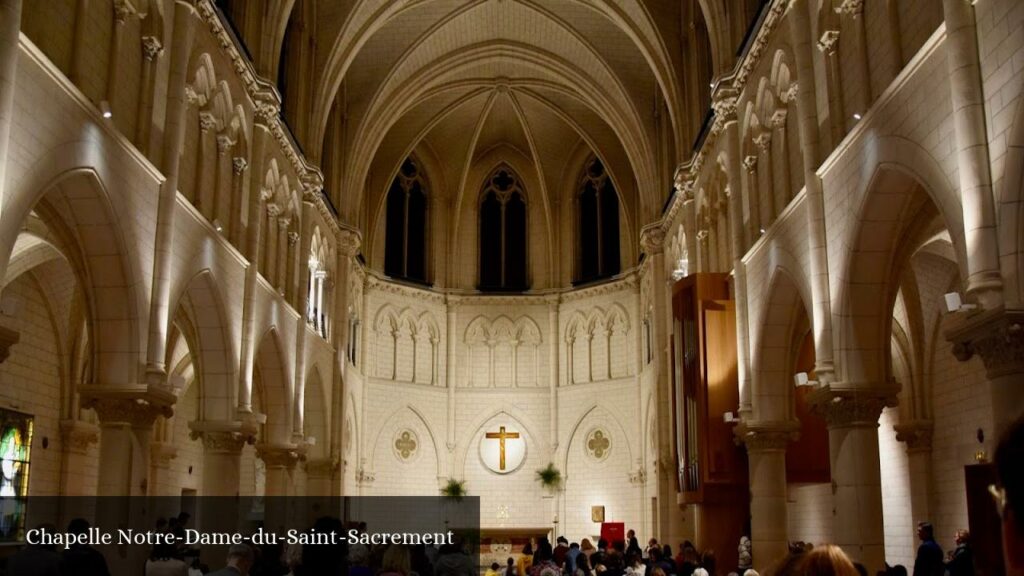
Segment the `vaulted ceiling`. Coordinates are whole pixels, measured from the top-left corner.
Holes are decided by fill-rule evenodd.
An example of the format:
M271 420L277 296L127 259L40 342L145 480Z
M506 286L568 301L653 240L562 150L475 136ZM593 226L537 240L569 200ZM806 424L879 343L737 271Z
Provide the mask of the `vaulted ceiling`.
M307 153L324 167L328 187L343 217L356 222L372 213L404 158L415 151L432 157L430 180L444 183L445 193L455 199L477 183L466 182L476 163L498 152L527 159L548 200L559 196L570 171L580 171L582 148L602 158L626 204L644 222L657 216L667 194L672 169L689 150L702 115L690 113L684 84L697 78L686 74L694 18L710 23L709 53L736 43L736 26L730 26L728 11L742 4L733 20L749 20L751 0L511 0L222 0L219 4L234 22L263 74L288 79L282 89L290 126Z

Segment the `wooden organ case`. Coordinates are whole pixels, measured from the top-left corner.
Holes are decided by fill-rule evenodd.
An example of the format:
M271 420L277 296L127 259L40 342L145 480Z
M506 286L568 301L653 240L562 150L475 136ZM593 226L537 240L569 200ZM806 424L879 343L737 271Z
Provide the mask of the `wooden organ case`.
M672 382L673 422L678 466L679 506L695 506L696 544L699 550L714 550L719 573L735 570L738 563L738 546L741 536L749 534L749 517L750 501L746 451L734 441L734 422L726 422L726 413L737 411L739 404L735 309L729 288L729 274L702 273L688 276L676 282L672 291Z

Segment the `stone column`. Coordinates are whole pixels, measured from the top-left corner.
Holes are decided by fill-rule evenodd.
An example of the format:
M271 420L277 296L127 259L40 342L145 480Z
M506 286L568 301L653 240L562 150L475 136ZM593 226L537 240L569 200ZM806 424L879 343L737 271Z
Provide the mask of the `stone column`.
M338 461L332 458L319 458L306 460L304 466L306 477L306 491L304 495L309 496L332 496L332 480L339 466Z
M300 256L297 251L298 242L301 235L297 232L293 231L286 234L287 245L285 258L287 263L283 291L287 301L295 306L296 302L297 280L297 262ZM326 312L324 308L324 285L327 281L326 274L321 271L318 284L318 297L317 308L318 316L315 324L316 332L326 337ZM300 315L305 315L305 310L299 309Z
M947 59L953 103L953 112L966 245L968 275L966 282L968 295L976 299L983 308L994 308L1003 302L1002 284L997 237L997 224L992 187L990 157L986 131L985 100L980 69L974 3L963 0L942 0L947 34Z
M745 241L745 246L750 247L760 238L762 228L760 211L760 197L757 172L758 156L754 155L748 155L743 158L742 162L747 174L747 183L745 187L747 193L749 216L749 221L745 229L746 236Z
M743 170L741 160L739 125L736 115L737 96L734 90L722 88L714 101L715 115L721 118L723 148L725 152L725 168L729 183L726 190L729 204L729 222L732 250L735 300L736 304L737 364L740 399L739 411L741 415L749 413L751 409L751 387L748 321L745 269L742 259L749 244L745 244L742 214L743 184Z
M222 208L224 201L225 187L231 185L226 180L226 168L230 157L229 153L235 143L228 134L222 133L216 136L217 154L214 172L213 193L210 204L205 213L212 224L221 226L218 232L228 235L223 229L227 223L227 219Z
M277 244L276 249L276 260L275 277L271 282L281 296L285 295L285 279L289 267L288 246L288 233L291 222L291 218L286 216L280 216L277 220L278 233L276 235Z
M143 58L141 80L139 87L136 127L136 145L148 157L153 158L153 147L150 141L153 121L153 102L155 86L155 77L156 59L163 51L163 44L157 36L143 36L141 40L142 54Z
M117 91L117 81L121 74L118 74L121 48L123 41L124 29L127 18L135 13L133 6L126 0L114 0L112 4L113 12L113 24L109 46L107 83L105 98L112 109Z
M851 558L864 564L870 574L884 569L885 559L878 435L879 417L886 406L895 405L895 398L884 396L885 392L866 390L835 390L829 385L822 385L811 394L810 400L818 413L824 416L828 425L834 502L833 513L834 543L842 547Z
M455 433L455 402L456 374L454 368L454 361L456 352L457 308L458 303L449 296L446 300L447 316L446 333L447 353L446 372L447 380L447 411L448 415L447 428L447 446L450 453L456 446Z
M833 148L841 141L845 133L845 115L843 110L841 69L838 61L839 35L839 30L825 30L817 43L818 50L823 53L825 59L828 97L829 124Z
M262 271L266 280L272 287L276 287L278 259L278 232L279 230L278 219L281 213L281 208L276 204L269 204L266 209L267 227L267 240L264 245L264 258L265 266Z
M218 159L211 154L209 139L209 135L216 127L216 120L214 114L208 111L201 111L198 116L200 132L198 136L197 166L195 171L192 195L192 202L195 208L208 220L212 220L212 190L206 186L207 176L210 170L210 162Z
M241 453L247 439L246 434L230 428L236 427L229 423L220 426L223 430L217 430L216 424L205 422L193 424L193 437L201 437L203 444L203 477L202 496L238 496L240 489Z
M160 167L165 177L160 189L154 245L153 277L149 319L149 339L147 345L147 373L149 378L163 380L166 376L165 360L170 311L171 268L173 257L173 224L179 185L179 166L185 131L185 114L187 109L186 82L194 32L195 10L188 1L178 0L174 3L174 19L173 40L166 106L166 116L162 163Z
M557 391L559 384L559 324L559 300L557 296L549 303L549 334L550 350L549 373L550 434L551 442L550 452L553 459L558 446L558 398ZM609 349L609 359L612 353Z
M854 104L854 111L864 113L871 105L873 98L869 67L866 26L863 17L864 0L843 0L840 5L835 8L835 13L851 18L854 31L854 39L856 43L854 61L856 65L856 72L859 78L859 83L862 87L859 101ZM851 115L846 121L851 123L855 121Z
M296 495L294 474L301 455L293 445L262 445L257 447L258 457L264 462L266 470L265 491L265 524L269 530L285 533L290 523L290 515L288 506L289 496Z
M765 129L752 140L760 151L762 160L757 163L763 165L763 171L766 184L764 190L758 190L761 210L760 215L760 229L767 230L775 220L777 214L774 187L774 178L771 131Z
M245 173L248 167L248 162L246 158L242 157L232 157L232 179L230 204L228 221L224 223L227 225L230 242L237 247L242 248L242 226L241 215L243 203Z
M105 392L100 396L94 396L86 400L85 407L95 409L100 419L100 466L97 496L144 496L148 494L149 452L153 426L157 416L172 417L171 403L174 399L172 393L150 394L149 398L122 395L115 392Z
M18 47L21 18L22 0L0 0L0 217L3 213L5 192L6 168L9 156L9 141L14 112L13 104L19 51ZM6 346L4 342L9 340L9 336L5 336L0 330L0 363L6 355ZM0 257L0 278L5 274L9 256Z
M92 496L83 489L82 483L75 473L88 467L95 460L88 455L90 446L98 442L99 438L99 429L96 425L80 420L70 419L60 421L60 428L62 440L62 468L60 495L65 496Z
M782 192L779 196L782 200L781 205L776 205L776 216L789 202L792 196L792 186L790 174L788 141L786 131L786 122L789 110L784 106L777 109L769 119L768 123L772 130L775 154L774 156L780 160L779 165L779 177Z
M908 463L910 486L911 513L913 522L930 520L931 472L932 438L933 425L931 421L913 421L907 423L894 426L897 440L905 443L908 456Z
M960 312L946 315L943 319L943 328L946 339L954 343L954 353L958 360L965 361L978 354L986 367L986 377L989 381L994 423L997 435L1024 412L1024 308L1000 305L995 308L974 313Z
M74 23L71 51L71 58L69 74L70 81L81 88L85 57L89 52L85 46L85 38L87 33L89 20L90 0L76 0L75 4Z
M807 222L812 318L815 348L815 373L818 380L824 383L832 381L834 372L834 355L832 343L832 320L825 226L824 220L825 216L822 186L815 169L819 166L820 143L814 81L805 81L791 84L786 94L787 101L795 98L804 174L804 182L807 205ZM796 0L795 4L788 13L788 17L793 18L789 26L798 78L810 79L814 77L813 51L806 0Z
M799 422L753 422L741 424L736 431L737 437L746 444L749 470L752 555L755 569L763 572L788 553L786 447L799 434Z
M169 486L168 481L171 470L171 461L177 457L177 448L174 444L162 441L155 441L150 443L150 496L180 496L180 492L176 490L177 486Z

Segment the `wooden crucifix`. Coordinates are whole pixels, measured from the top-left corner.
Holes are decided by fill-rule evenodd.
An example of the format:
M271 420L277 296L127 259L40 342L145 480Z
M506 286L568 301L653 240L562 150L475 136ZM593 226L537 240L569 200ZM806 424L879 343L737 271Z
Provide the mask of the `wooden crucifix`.
M505 426L499 426L499 432L486 432L486 439L498 439L500 443L500 449L499 470L505 470L506 466L506 439L518 439L521 435L517 432L506 432Z

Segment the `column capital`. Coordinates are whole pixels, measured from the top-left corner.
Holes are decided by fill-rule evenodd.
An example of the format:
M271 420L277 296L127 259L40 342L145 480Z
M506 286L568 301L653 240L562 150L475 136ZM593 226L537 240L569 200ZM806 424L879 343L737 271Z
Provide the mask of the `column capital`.
M347 226L341 226L338 233L338 244L339 250L345 257L354 257L359 251L361 244L361 235L358 230Z
M679 194L684 203L693 199L693 191L695 184L695 175L688 170L681 167L675 171L674 180L674 188L677 194Z
M248 167L248 162L246 158L242 157L234 157L232 160L232 167L234 175L241 175Z
M112 4L114 15L116 25L123 25L131 15L135 14L135 10L131 3L126 0L114 0Z
M155 36L142 36L141 41L144 60L153 61L163 52L163 45L160 39Z
M788 114L788 109L784 107L777 108L769 119L769 125L774 129L784 129L785 127Z
M789 85L787 89L780 94L780 98L783 102L788 104L789 102L794 101L799 91L799 82L793 80Z
M1024 308L1009 307L1002 305L991 309L974 312L955 312L946 315L943 320L943 329L946 339L953 343L953 353L959 361L967 361L976 354L980 356L985 366L987 378L993 378L1013 374L1024 373Z
M649 255L657 254L662 252L664 245L665 237L665 233L661 226L660 221L646 226L641 230L640 237L640 244L644 252Z
M305 471L309 476L324 477L330 477L335 472L340 469L340 462L334 458L317 458L315 459L309 459L304 462Z
M736 110L738 98L736 94L720 95L713 100L712 105L715 115L720 118L723 123L727 123L736 120Z
M843 0L839 5L835 7L835 12L840 15L848 15L857 18L862 15L864 6L864 0Z
M238 432L222 431L201 431L193 430L191 434L193 439L201 439L205 450L210 452L223 453L240 453L246 443L250 443L244 435Z
M788 444L799 438L800 423L796 421L752 422L742 422L733 430L737 441L744 443L750 452L762 452L785 451Z
M298 232L289 232L287 238L288 236L288 242L289 246L294 246L298 241L300 236Z
M813 411L825 418L829 428L877 427L879 418L884 408L898 405L896 390L889 388L882 389L850 388L826 384L820 386L808 395Z
M218 134L216 140L217 138L217 143L218 155L222 156L226 154L235 143L228 134Z
M151 462L157 465L166 467L171 461L177 457L177 448L174 444L166 442L152 442L150 445L150 454Z
M275 219L283 212L280 206L272 203L267 206L267 212L270 217Z
M277 223L279 227L282 231L286 231L290 227L291 221L291 217L286 215L287 216L279 216L277 219Z
M266 126L276 121L279 116L281 107L279 98L274 94L272 90L268 90L258 94L255 103L255 116L257 121Z
M216 119L213 113L207 111L199 112L199 122L201 131L205 133L212 129L216 127Z
M272 468L276 467L292 469L301 460L305 458L299 446L288 444L261 444L256 447L257 451L257 457L263 461L268 468Z
M20 335L17 331L4 327L0 326L0 363L2 363L9 357L10 347L17 343L20 339Z
M748 155L743 158L742 163L743 165L749 173L755 172L758 161L758 157L755 155Z
M930 451L932 447L933 427L933 422L922 420L908 422L894 425L897 441L906 443L908 452L925 452Z
M102 395L86 398L83 402L83 407L94 409L103 425L129 425L134 428L148 428L152 426L158 416L169 418L173 416L173 409L171 404L140 396L132 397L119 397Z
M765 130L753 138L753 142L762 152L766 152L770 150L770 146L772 137L772 132L769 130Z
M85 454L90 445L97 443L99 439L99 428L94 424L81 420L69 419L67 420L61 420L59 424L64 449L69 452L81 454Z
M834 55L838 48L839 30L826 30L821 36L817 43L818 50L829 56Z

